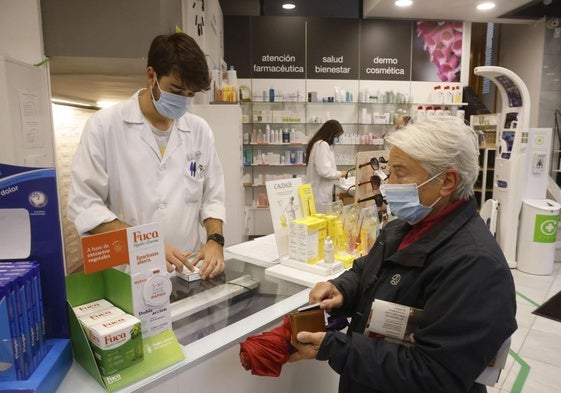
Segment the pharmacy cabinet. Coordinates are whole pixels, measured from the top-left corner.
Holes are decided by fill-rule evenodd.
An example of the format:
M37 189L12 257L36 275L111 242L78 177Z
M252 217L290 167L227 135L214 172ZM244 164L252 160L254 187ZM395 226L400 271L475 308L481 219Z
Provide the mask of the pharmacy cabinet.
M496 147L480 147L479 152L479 174L476 182L474 186L474 193L479 207L481 207L485 201L492 198L494 175L494 168L496 151Z
M385 134L394 129L394 123L399 116L426 117L442 115L461 115L458 109L463 103L438 104L424 103L413 103L407 100L405 96L386 95L382 98L378 97L368 97L368 102L339 102L270 101L241 101L243 130L243 166L244 202L247 207L266 209L268 205L265 182L278 179L305 176L307 158L305 154L308 141L319 129L324 122L330 119L337 119L342 125L345 133L333 147L337 164L343 171L355 166L357 152L383 149ZM250 227L248 235L259 235L268 233L252 233Z
M393 105L359 104L352 102L289 102L242 102L244 172L243 181L245 189L245 205L263 209L268 205L265 188L265 181L305 176L306 168L306 159L305 152L308 140L316 133L324 122L330 119L337 119L342 125L345 133L334 147L336 161L342 171L355 165L355 156L358 151L379 149L383 147L383 137L387 131L393 127L393 121L401 112L405 113L407 105ZM387 113L383 117L378 113Z

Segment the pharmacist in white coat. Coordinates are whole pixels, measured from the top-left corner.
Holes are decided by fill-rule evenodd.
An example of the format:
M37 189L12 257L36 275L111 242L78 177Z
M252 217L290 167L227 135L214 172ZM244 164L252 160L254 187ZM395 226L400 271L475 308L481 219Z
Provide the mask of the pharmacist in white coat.
M337 170L334 153L332 147L335 139L341 136L344 132L340 123L336 120L327 120L313 136L309 142L306 150L307 164L307 168L306 172L307 182L311 184L317 211L320 213L325 213L328 204L333 201L334 193L334 187L338 180L343 174Z
M215 147L212 131L205 120L187 112L192 98L196 92L209 89L210 77L204 53L192 38L183 33L156 37L151 44L146 73L147 87L137 92L127 101L99 111L90 117L85 127L73 162L67 209L68 218L73 221L80 234L105 232L137 225L159 222L163 231L168 271L190 269L201 260L200 273L203 279L216 276L224 270L222 224L225 218L225 196L223 172ZM190 263L185 254L201 248L199 239L199 224L204 225L207 233L206 242Z

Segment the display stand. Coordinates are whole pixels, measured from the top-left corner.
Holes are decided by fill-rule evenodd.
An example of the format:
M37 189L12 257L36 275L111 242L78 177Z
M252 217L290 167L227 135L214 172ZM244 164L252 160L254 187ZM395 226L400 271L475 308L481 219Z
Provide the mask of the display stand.
M169 300L171 292L171 282L166 273L165 252L159 224L147 224L130 228L93 235L82 238L82 248L85 273L78 273L68 276L66 280L71 335L75 358L92 376L101 385L108 391L115 391L153 374L183 360L185 356L171 327L171 314ZM87 336L72 308L101 299L105 299L127 313L135 316L142 322L143 360L109 375L101 375ZM112 268L123 264L127 273Z
M0 381L0 392L9 391L46 393L55 391L72 364L72 352L68 333L68 325L65 306L64 266L55 168L38 168L0 163L0 187L2 194L0 201L0 222L2 226L0 233L0 263L16 261L36 261L40 269L42 305L44 322L43 327L48 351L43 359L30 376L26 380Z
M111 269L87 275L82 273L77 273L66 277L72 346L75 358L94 379L109 392L113 392L166 368L184 359L184 354L172 330L167 330L154 336L143 339L144 355L144 360L115 374L108 376L101 376L87 337L72 309L75 306L104 298L128 313L133 314L130 276L122 272Z

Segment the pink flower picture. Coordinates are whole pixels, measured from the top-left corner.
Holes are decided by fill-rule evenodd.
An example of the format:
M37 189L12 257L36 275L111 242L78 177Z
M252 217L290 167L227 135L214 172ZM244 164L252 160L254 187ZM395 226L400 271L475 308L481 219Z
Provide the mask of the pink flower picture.
M437 75L439 81L446 82L458 82L460 79L460 75L462 48L462 30L463 26L462 22L452 21L416 21L416 32L417 40L421 40L422 47L430 62L435 68L431 72ZM413 67L422 65L416 63Z

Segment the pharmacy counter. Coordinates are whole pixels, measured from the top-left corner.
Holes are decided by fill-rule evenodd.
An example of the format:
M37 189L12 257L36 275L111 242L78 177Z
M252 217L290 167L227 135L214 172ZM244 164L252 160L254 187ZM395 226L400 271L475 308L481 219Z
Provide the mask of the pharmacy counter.
M285 364L280 377L276 378L255 376L241 366L239 358L239 344L249 336L271 329L281 324L285 315L308 302L309 288L265 273L266 267L236 258L227 253L226 268L224 274L212 280L189 282L173 277L172 310L173 330L184 351L185 359L177 364L123 389L118 392L176 392L195 391L199 393L212 392L246 393L267 391L273 393L321 391L328 393L337 391L337 376L325 362L310 361ZM106 391L75 361L57 392L64 393Z

